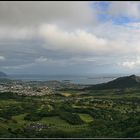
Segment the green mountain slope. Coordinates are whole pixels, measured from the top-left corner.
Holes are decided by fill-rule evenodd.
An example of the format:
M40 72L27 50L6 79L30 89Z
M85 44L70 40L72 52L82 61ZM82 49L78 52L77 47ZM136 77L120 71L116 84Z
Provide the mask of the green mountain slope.
M99 89L97 90L102 89L107 89L122 88L136 87L140 87L140 76L132 75L128 76L120 77L116 79L109 82L95 85L90 86L90 87L84 89L96 89L94 90Z

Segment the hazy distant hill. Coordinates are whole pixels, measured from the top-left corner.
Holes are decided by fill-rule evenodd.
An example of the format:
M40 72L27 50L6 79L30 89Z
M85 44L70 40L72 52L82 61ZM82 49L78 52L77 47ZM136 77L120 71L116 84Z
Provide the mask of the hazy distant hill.
M7 74L3 73L5 72L0 72L0 78L3 78L7 77Z
M140 88L140 76L132 75L128 76L120 77L116 79L109 82L95 85L93 85L85 89L106 89L121 88L136 87L138 87L139 86Z

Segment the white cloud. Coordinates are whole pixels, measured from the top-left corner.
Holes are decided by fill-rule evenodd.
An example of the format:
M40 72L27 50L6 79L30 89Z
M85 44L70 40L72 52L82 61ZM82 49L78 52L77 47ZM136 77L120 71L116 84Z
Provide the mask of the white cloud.
M42 56L38 58L34 61L37 62L39 62L40 63L48 61L48 58L46 58Z
M82 29L78 29L70 32L64 30L55 25L47 24L43 25L42 25L40 29L40 34L44 40L46 44L44 46L45 48L53 50L59 50L68 52L79 53L83 52L86 53L100 53L104 52L104 53L112 51L111 49L116 50L118 49L116 45L112 41L105 38L98 37L93 33L88 32Z
M120 26L109 24L102 25L97 28L92 31L94 32L89 32L83 29L79 29L71 31L64 30L57 26L52 24L46 24L41 26L40 31L40 35L44 40L45 41L44 48L46 48L55 51L59 51L71 53L76 54L74 53L93 55L93 54L100 55L98 54L106 55L104 54L115 55L129 55L137 53L135 54L140 54L140 39L139 41L140 35L140 30L138 30L128 27Z
M126 62L122 62L120 65L127 68L133 68L138 64L136 62L130 61L124 61Z
M137 59L132 61L133 60L129 61L128 60L117 64L119 64L119 66L120 66L131 69L133 69L140 66L140 57L137 57Z
M139 22L138 22L134 24L130 24L126 26L120 26L109 24L111 23L102 24L90 31L90 32L82 28L73 29L71 32L66 29L53 24L44 24L40 26L37 28L30 28L30 30L27 28L22 29L16 27L17 31L11 28L6 29L4 27L3 34L5 29L6 32L7 32L5 36L0 33L0 37L2 41L2 39L10 38L16 40L22 39L31 40L36 38L42 42L43 40L43 45L41 44L37 46L39 48L36 50L43 50L44 51L41 57L35 58L33 64L28 66L22 65L13 66L13 69L19 68L17 69L28 67L42 63L48 65L52 64L55 65L57 64L66 65L66 63L73 65L74 64L88 63L91 62L91 63L95 62L93 58L96 57L102 57L102 55L107 57L113 61L113 62L122 57L125 55L127 56L138 55L140 54L140 39L139 41L140 35L140 31L139 29L135 29L139 24ZM46 50L46 54L47 56L47 51L51 51L50 50L54 53L65 55L69 54L69 58L65 62L65 60L58 59L52 56L51 59L45 57L44 58L45 54L44 47ZM125 63L120 64L125 67L134 67L135 63L130 61L121 60ZM16 51L18 50L21 51L22 49L17 44ZM29 51L36 49L33 45ZM104 64L106 63L100 61L100 65ZM9 46L8 50L12 49L12 45L11 48ZM112 60L112 58L111 57L115 58L116 60ZM12 36L12 30L14 35L16 36ZM22 30L25 30L25 32L22 33ZM8 35L8 31L9 29L10 33ZM36 54L39 51L35 51Z
M5 57L4 56L0 56L0 61L4 61L5 59Z

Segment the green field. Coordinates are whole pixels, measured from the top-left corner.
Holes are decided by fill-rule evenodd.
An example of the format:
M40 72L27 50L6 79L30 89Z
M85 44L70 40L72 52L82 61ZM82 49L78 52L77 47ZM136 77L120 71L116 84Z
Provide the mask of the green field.
M123 94L119 95L116 94L117 90L103 90L99 91L95 90L90 90L84 91L85 93L78 91L79 92L69 90L67 91L59 91L62 96L55 95L51 95L37 98L38 97L22 97L22 99L18 97L10 97L6 94L1 96L1 92L0 95L0 137L3 138L9 137L24 138L32 137L39 138L55 137L56 138L62 137L67 138L74 138L78 137L85 138L96 138L100 137L113 138L117 138L121 137L126 138L134 137L139 138L140 127L140 94L136 93L134 89L127 89ZM64 93L69 93L65 95Z
M81 114L79 113L80 118L85 122L88 123L93 121L93 117L92 117L88 114Z

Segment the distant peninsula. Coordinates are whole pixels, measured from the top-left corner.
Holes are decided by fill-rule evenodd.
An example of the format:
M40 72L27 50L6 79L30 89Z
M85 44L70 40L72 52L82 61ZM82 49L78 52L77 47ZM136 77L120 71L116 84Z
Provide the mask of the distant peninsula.
M5 73L0 71L0 78L6 78L7 76L7 74Z

